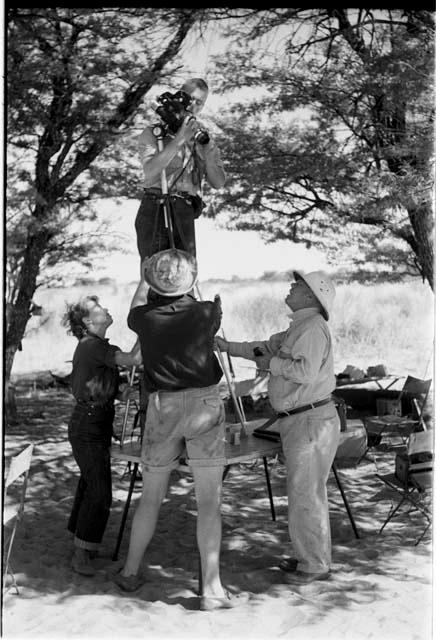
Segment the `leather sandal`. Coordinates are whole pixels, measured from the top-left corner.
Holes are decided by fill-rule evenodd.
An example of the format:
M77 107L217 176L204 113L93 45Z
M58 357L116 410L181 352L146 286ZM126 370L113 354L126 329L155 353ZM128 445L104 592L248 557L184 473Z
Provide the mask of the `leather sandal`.
M96 570L90 562L89 555L85 554L79 556L75 552L71 560L71 566L74 572L78 573L78 574L90 577L95 576Z
M124 591L129 592L135 591L145 584L144 578L136 574L134 575L126 576L122 575L119 570L119 572L113 573L111 577L113 581L119 587Z
M231 609L236 607L248 601L248 596L244 594L239 594L235 595L225 591L225 597L205 596L200 596L199 610L204 611L209 611L221 609Z
M282 570L289 573L293 573L297 570L298 560L295 558L289 557L291 558L286 558L281 561L278 566Z

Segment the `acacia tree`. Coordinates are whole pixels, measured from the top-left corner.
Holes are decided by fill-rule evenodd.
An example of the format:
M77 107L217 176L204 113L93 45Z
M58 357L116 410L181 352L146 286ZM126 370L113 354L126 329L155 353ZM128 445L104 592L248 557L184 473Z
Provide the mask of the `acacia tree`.
M8 384L15 354L21 343L30 314L34 293L41 280L41 273L50 264L64 270L66 262L85 260L90 251L99 247L97 238L81 238L73 224L95 215L91 205L94 198L138 195L130 190L129 161L123 158L121 137L131 126L145 96L153 85L174 74L174 65L185 38L204 12L193 9L123 8L78 9L49 7L45 8L10 8L7 13L7 263L6 292L7 312L4 377Z
M215 196L214 211L231 210L230 219L236 228L260 230L267 239L287 238L321 246L329 252L353 244L353 261L359 259L362 267L370 259L389 265L400 272L418 273L433 286L433 232L432 186L434 15L426 10L314 9L277 9L246 12L237 35L239 47L216 61L216 80L223 88L256 87L262 92L257 99L233 107L222 115L220 123L228 141L223 147L232 181L228 191ZM261 44L277 29L276 34L286 42L279 58L273 61Z

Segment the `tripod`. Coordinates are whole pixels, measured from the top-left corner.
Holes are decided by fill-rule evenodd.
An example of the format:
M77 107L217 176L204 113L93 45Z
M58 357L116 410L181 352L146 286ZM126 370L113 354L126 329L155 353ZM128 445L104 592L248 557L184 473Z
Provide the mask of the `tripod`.
M242 403L240 398L236 396L234 389L235 375L230 355L227 352L227 357L229 368L232 377L233 385L230 379L227 370L222 360L222 354L218 349L217 353L222 368L225 374L229 389L241 426L241 436L246 437L245 421L245 417ZM171 248L175 248L173 226L171 215L168 205L168 183L165 168L161 173L161 183L162 197L161 204L163 209L165 225L167 229ZM166 130L164 126L160 124L155 124L152 129L153 133L156 138L159 152L163 151L163 140ZM200 300L202 300L201 292L197 283L196 287ZM222 329L223 338L225 339L224 331Z
M168 183L165 168L161 172L161 187L162 197L159 203L162 207L164 215L164 221L168 234L169 241L171 250L175 248L173 222L170 209L169 210ZM152 127L152 131L157 141L158 151L159 153L164 149L163 140L166 130L164 126L160 124L157 124Z
M176 249L174 235L174 223L169 198L168 179L164 168L161 172L161 196L159 199L159 206L156 212L157 217L163 212L165 229L168 235L169 244L171 249ZM241 437L246 437L245 418L242 402L240 398L236 397L235 388L235 374L230 356L227 352L227 357L231 378L223 361L222 353L218 350L217 354L221 367L225 375L236 413L241 424ZM167 130L165 125L159 123L152 126L152 132L156 139L158 151L161 152L164 148L163 140ZM130 402L128 398L126 404L126 408L123 423L120 446L123 447L127 425ZM132 367L130 379L130 385L134 380L136 367ZM196 287L200 300L203 300L197 283ZM183 234L179 228L180 238L184 244ZM222 330L223 339L225 338L224 331Z

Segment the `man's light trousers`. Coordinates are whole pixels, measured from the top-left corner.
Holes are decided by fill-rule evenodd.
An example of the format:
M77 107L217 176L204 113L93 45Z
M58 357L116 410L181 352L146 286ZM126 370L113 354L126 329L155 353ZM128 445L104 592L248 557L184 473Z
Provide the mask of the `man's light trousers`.
M339 442L340 423L336 408L333 402L302 413L279 419L278 423L281 436L287 471L288 529L294 552L293 556L298 560L298 570L310 573L322 573L330 570L331 558L331 539L329 513L326 484Z

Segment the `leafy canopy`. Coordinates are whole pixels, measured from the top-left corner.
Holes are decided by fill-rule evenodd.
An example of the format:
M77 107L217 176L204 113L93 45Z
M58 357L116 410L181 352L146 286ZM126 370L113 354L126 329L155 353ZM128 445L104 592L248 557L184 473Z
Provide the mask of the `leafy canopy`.
M431 223L433 103L433 21L427 12L352 10L326 10L275 9L258 12L247 18L238 35L238 46L230 49L228 55L215 60L216 80L224 92L236 86L257 91L257 96L224 110L219 122L226 140L223 146L228 174L233 177L228 192L222 191L214 199L214 213L226 211L228 223L239 229L256 229L268 240L287 238L323 248L337 265L343 263L345 250L357 237L356 265L360 268L365 261L387 274L416 273L428 278L428 263L423 255L431 239ZM272 33L282 48L274 56L270 38ZM420 214L419 224L415 224L417 210Z

